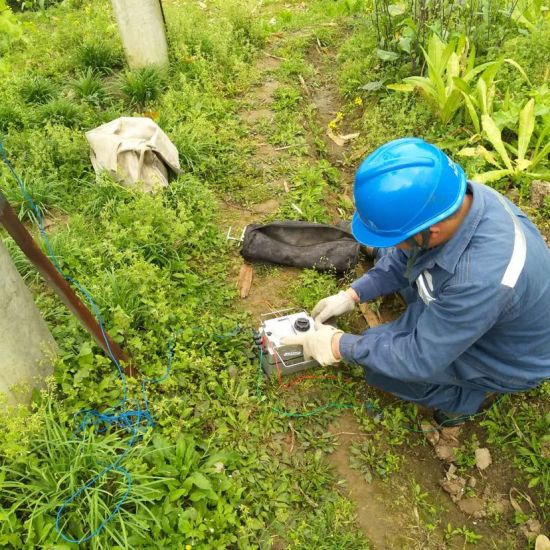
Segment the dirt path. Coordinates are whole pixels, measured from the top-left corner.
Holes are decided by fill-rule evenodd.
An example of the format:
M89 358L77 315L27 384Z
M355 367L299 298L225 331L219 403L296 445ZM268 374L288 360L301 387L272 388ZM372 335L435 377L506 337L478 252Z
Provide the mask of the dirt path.
M331 425L329 431L338 437L339 446L328 458L329 462L334 466L339 480L345 481L347 496L356 503L357 517L357 522L369 540L373 543L375 548L402 548L407 547L407 538L404 534L403 526L407 526L408 518L397 509L393 509L394 495L390 487L379 480L374 480L368 484L361 473L350 466L350 447L353 442L365 436L361 433L361 428L351 413L346 413L335 423Z

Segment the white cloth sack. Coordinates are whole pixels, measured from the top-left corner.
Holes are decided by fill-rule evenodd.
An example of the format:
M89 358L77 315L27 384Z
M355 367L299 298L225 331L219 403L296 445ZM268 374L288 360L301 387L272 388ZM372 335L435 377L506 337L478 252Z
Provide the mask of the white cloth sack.
M128 185L143 181L143 190L148 192L160 186L164 187L168 186L168 169L177 174L181 173L178 152L176 148L159 126L152 119L141 117L121 117L87 132L86 137L91 147L91 161L96 173L107 171L122 183Z

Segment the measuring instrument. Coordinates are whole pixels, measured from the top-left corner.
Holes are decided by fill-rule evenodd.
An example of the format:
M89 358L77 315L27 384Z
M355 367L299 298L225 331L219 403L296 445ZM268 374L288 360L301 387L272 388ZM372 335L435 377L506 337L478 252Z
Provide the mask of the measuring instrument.
M262 368L267 375L283 376L305 370L320 365L313 358L305 359L303 352L303 348L300 344L284 345L282 342L285 337L315 331L315 324L313 318L308 313L297 308L288 308L261 315L261 325L254 333L254 340L257 346L262 349Z

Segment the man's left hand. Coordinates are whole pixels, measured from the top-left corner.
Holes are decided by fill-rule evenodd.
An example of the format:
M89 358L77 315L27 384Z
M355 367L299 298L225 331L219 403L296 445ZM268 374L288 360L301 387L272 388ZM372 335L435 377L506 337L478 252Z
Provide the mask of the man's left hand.
M337 329L329 325L318 324L315 331L310 331L306 333L286 337L282 341L282 345L303 345L304 359L314 358L321 366L327 366L335 364L339 362L338 351L337 353L338 345L333 349L333 340L337 343L343 331Z

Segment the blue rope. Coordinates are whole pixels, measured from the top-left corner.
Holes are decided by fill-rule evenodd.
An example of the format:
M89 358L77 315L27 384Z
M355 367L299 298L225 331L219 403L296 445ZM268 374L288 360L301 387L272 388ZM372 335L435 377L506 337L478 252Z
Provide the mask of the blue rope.
M105 433L113 426L129 432L130 436L125 449L114 462L108 465L64 501L57 511L55 527L61 538L68 542L80 544L89 540L101 532L119 511L126 500L132 488L132 475L120 465L136 443L140 440L147 429L154 427L154 420L150 411L146 388L147 384L157 384L163 382L170 376L174 355L175 338L181 334L181 329L171 336L168 343L167 358L167 366L163 375L155 378L143 378L141 384L141 393L144 407L141 407L137 399L128 400L126 377L119 362L112 352L106 332L103 318L97 305L88 290L72 277L63 272L46 232L42 213L27 191L22 180L11 163L4 148L2 139L0 137L0 157L14 178L24 198L31 208L47 250L48 256L59 273L66 281L76 287L88 302L99 325L110 358L116 367L122 386L122 397L119 403L103 412L92 409L78 411L74 416L75 420L82 417L75 433L84 433L91 427L98 433ZM126 490L117 502L109 516L93 531L79 539L72 538L64 533L60 524L66 508L85 491L96 484L104 476L111 471L123 474L126 481Z

